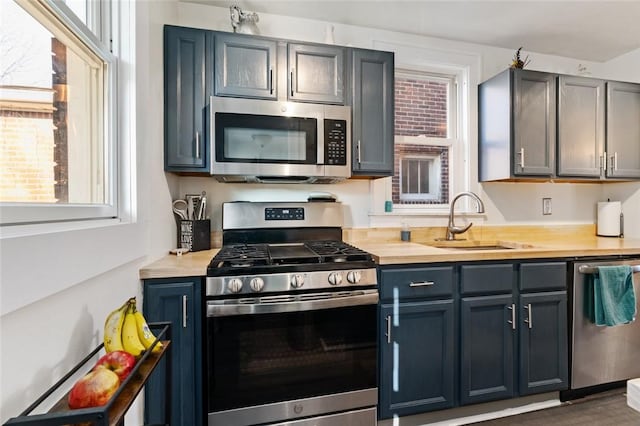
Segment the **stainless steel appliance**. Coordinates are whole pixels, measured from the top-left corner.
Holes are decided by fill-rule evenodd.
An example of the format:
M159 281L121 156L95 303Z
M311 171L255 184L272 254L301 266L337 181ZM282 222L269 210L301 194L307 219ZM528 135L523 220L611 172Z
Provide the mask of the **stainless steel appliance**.
M378 298L376 267L371 255L342 241L343 209L339 202L283 202L273 203L237 202L223 204L223 246L208 266L206 286L206 396L209 425L285 424L298 426L343 424L369 426L376 425L377 384L376 375L377 347L376 314Z
M332 183L351 177L351 107L344 106L233 98L211 97L210 108L210 130L212 174L221 182L281 182L304 183Z
M578 262L573 263L572 307L571 354L571 390L596 386L634 378L640 377L640 319L628 324L611 327L594 325L589 319L585 312L585 291L590 275L597 273L597 266L631 264L634 272L634 286L638 303L638 310L640 314L640 258L621 260L605 260Z

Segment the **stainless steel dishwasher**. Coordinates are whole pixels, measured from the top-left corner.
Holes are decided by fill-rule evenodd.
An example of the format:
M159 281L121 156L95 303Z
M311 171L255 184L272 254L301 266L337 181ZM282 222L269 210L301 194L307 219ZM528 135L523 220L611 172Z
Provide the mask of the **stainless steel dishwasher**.
M591 322L585 313L585 289L591 274L597 273L597 266L629 264L633 267L635 290L638 316L640 313L640 258L621 260L575 262L573 266L571 352L571 390L585 388L640 377L640 317L631 323L612 327L602 326L597 326Z

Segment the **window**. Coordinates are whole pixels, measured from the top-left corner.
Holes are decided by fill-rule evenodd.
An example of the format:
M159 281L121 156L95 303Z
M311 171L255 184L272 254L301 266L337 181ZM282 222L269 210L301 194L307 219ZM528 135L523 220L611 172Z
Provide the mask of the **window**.
M398 207L417 207L427 205L443 205L448 203L452 189L452 175L454 151L460 149L458 140L457 85L458 75L437 74L420 71L397 69L395 75L395 170L391 182L391 192L393 203Z
M0 225L117 217L116 142L114 124L115 61L104 40L108 14L102 12L102 2L69 0L69 7L59 2L42 0L35 2L3 2L3 12L0 16L0 93Z

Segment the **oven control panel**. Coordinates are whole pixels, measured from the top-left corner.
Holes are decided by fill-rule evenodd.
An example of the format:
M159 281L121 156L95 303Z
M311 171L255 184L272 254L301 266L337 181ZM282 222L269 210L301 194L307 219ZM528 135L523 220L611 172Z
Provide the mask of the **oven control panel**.
M265 215L264 217L265 221L282 220L305 220L304 208L300 207L292 208L283 208L279 207L277 208L265 208Z

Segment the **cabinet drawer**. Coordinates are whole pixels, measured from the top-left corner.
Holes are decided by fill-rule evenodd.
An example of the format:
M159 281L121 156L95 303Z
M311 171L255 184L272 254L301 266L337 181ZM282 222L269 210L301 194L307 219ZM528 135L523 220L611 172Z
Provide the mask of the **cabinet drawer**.
M513 288L513 264L494 264L492 265L465 265L461 267L461 293L466 295L471 294L500 293L512 292Z
M381 270L381 299L433 297L448 297L452 295L453 291L453 266L447 267L421 268L386 270Z
M548 262L542 263L521 264L520 269L519 289L523 291L548 290L555 289L566 289L567 277L566 262Z

